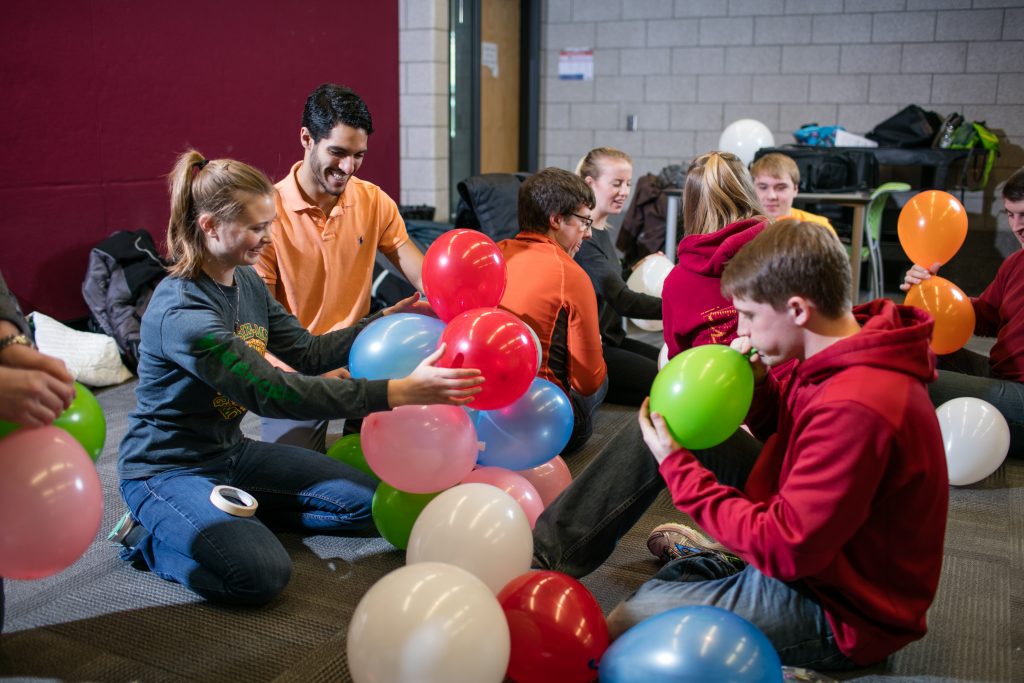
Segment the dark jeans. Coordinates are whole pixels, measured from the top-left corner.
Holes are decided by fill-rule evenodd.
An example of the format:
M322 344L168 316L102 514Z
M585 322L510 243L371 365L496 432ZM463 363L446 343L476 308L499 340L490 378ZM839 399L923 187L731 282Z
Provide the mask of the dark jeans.
M647 617L681 606L702 604L720 606L743 616L761 629L779 653L783 664L821 669L848 669L856 666L839 651L821 605L800 582L788 583L765 576L751 565L741 570L713 553L702 553L672 561L609 614L608 623L613 638ZM633 527L665 486L656 461L643 442L636 421L620 432L557 499L541 515L534 530L535 564L580 578L594 570L612 554L619 539ZM694 454L724 484L742 488L761 450L760 442L741 429L722 445Z
M608 370L609 386L605 401L609 403L632 406L640 406L645 397L649 395L651 385L658 371L657 363L660 349L635 339L625 338L620 346L603 345L603 354Z
M1010 430L1010 445L1008 456L1016 458L1024 458L1024 383L992 377L988 357L966 349L962 349L952 354L939 357L939 378L928 386L930 398L936 407L952 399L960 397L974 397L990 403L1005 417Z
M593 434L593 420L596 413L603 401L608 390L609 382L607 376L598 389L592 394L585 396L571 389L568 396L573 409L574 417L573 429L568 442L562 451L562 456L571 454L579 450Z
M143 564L163 578L178 582L206 599L233 604L263 604L282 591L290 578L292 566L288 553L269 527L303 530L316 533L361 532L372 529L371 502L376 483L366 474L323 455L290 446L245 440L228 456L202 467L174 469L145 479L121 480L121 492L132 515L145 529L133 547L122 549L122 559ZM235 486L255 496L258 505L256 517L235 517L210 503L211 490L219 484Z

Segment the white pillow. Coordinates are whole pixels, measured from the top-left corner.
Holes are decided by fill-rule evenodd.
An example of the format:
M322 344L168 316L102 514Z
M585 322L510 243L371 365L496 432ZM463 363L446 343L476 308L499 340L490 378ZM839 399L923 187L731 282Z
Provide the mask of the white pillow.
M28 315L33 324L36 343L42 353L58 358L65 363L69 372L74 379L88 386L101 387L122 383L133 377L132 373L122 362L114 339L106 335L75 330L39 312L34 312Z

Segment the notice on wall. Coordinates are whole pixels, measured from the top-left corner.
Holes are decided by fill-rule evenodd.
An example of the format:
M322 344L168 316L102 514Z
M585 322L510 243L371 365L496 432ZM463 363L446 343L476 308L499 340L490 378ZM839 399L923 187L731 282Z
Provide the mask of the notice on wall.
M490 69L493 77L497 78L499 75L498 49L497 43L489 42L482 42L481 47L481 63L483 68Z
M586 81L593 80L593 50L589 48L567 48L559 51L558 74L560 80L582 80Z

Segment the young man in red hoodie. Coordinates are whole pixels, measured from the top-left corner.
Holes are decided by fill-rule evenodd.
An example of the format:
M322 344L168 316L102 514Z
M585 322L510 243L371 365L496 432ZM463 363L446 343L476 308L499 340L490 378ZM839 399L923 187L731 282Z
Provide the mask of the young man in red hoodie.
M966 396L982 399L994 405L1005 418L1010 428L1010 457L1024 458L1024 250L1019 250L1005 259L993 280L980 296L971 298L976 318L974 333L979 336L996 337L988 357L965 348L940 358L938 379L929 386L929 393L934 405L939 406L952 399ZM1003 212L1010 228L1019 243L1024 247L1024 167L1015 172L1005 183L1002 190ZM907 273L901 289L905 291L939 271L936 266L930 272L914 264Z
M759 383L748 424L764 446L741 430L722 446L694 454L674 444L661 417L641 408L640 428L660 467L646 464L635 446L618 442L614 476L605 476L604 500L572 512L573 521L538 520L538 559L557 569L591 569L614 548L614 533L625 533L657 492L651 469L667 484L676 505L732 552L726 553L694 532L683 546L672 544L674 559L608 616L613 636L650 616L682 605L713 604L730 609L757 625L774 645L784 664L823 669L843 669L877 662L926 633L925 616L939 581L948 498L948 482L940 431L924 385L936 375L928 344L932 323L926 314L881 299L851 311L849 262L839 241L813 224L786 221L768 227L733 258L723 274L723 289L739 311L738 351L758 350L751 358ZM798 363L784 391L765 368L795 359ZM612 462L593 463L579 479L594 487ZM555 541L554 530L581 535Z

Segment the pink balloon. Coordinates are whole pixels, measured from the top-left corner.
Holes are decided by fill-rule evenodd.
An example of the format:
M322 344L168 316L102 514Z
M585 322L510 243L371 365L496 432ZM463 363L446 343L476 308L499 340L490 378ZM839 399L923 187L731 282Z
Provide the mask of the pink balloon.
M562 458L557 455L549 461L531 469L518 471L518 473L531 483L538 492L545 508L572 482L572 477L566 464Z
M61 571L79 559L94 539L99 528L103 511L102 489L95 467L83 447L63 429L48 426L35 429L21 429L0 441L0 576L16 579L38 579Z
M461 407L444 405L404 406L389 411L372 413L364 419L361 431L361 443L366 462L379 478L398 490L411 493L432 493L444 490L458 483L475 466L478 450L475 431L467 414Z
M513 314L497 308L478 308L457 315L449 322L441 336L440 343L446 344L445 352L437 362L438 367L479 369L485 380L479 393L473 397L470 407L477 410L492 410L508 406L526 393L536 375L537 350L529 326Z
M532 528L534 527L537 519L544 509L544 505L539 494L532 484L519 474L508 469L497 467L478 467L461 480L460 484L475 483L484 483L498 488L509 494L522 508Z

